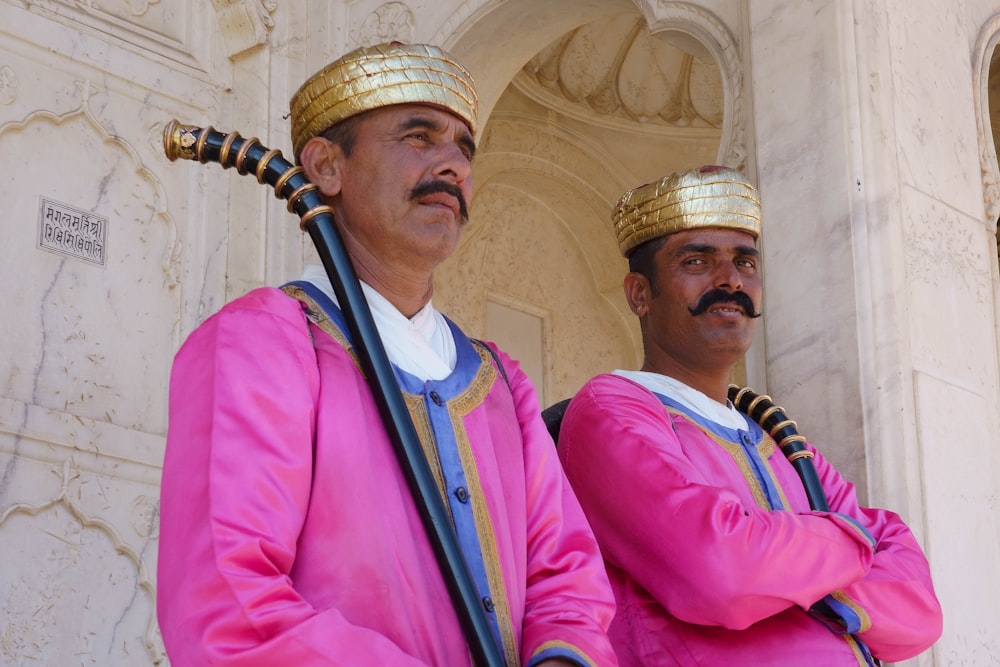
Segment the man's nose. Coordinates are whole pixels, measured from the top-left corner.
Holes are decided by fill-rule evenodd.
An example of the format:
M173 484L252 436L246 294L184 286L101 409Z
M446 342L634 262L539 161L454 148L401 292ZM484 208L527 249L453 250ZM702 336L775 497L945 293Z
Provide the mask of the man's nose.
M434 176L451 181L461 186L469 179L471 172L471 162L462 147L456 142L442 142L438 147L435 154Z
M716 269L714 277L714 286L729 291L739 291L743 289L743 278L741 273L738 268L732 262L721 262Z

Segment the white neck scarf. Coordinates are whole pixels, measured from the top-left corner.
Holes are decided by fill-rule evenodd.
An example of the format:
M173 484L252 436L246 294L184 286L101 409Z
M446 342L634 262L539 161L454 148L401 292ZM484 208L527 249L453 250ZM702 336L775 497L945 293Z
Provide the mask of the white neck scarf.
M747 420L729 401L724 405L710 398L703 393L673 378L656 373L640 371L614 370L613 374L625 377L656 393L667 396L704 418L728 428L747 430Z
M446 320L429 302L411 318L407 318L371 286L361 281L361 286L389 359L393 364L424 381L444 379L453 371L457 362L457 355L453 334ZM325 270L320 265L307 265L304 270L302 280L312 283L339 306L337 299Z

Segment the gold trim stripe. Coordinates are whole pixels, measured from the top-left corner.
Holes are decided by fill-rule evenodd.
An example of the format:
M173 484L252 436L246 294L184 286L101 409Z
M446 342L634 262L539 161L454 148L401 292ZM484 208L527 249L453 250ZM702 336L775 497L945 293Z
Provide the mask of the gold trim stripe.
M857 614L860 620L860 628L858 633L862 633L871 629L872 623L870 616L864 608L859 604L848 596L843 590L837 590L830 593L832 597L848 607Z
M538 655L544 651L551 648L558 648L572 651L579 659L583 660L587 667L597 667L597 664L579 648L571 644L557 640L552 640L544 643L533 653L532 657Z
M288 296L306 305L306 313L308 320L326 333L344 348L351 358L354 364L363 375L359 359L353 347L339 327L329 318L321 306L304 291L299 286L287 285L281 288Z
M493 523L485 497L471 445L464 424L464 418L482 404L496 380L497 374L488 351L478 346L474 346L481 359L480 369L467 390L446 403L450 414L460 457L464 471L487 576L507 664L512 667L520 664L519 653L497 545Z
M474 346L481 359L480 369L466 390L446 403L467 485L475 523L506 660L508 667L520 667L520 658L492 520L482 487L471 445L464 424L464 417L481 405L497 379L497 372L492 363L492 357L486 349ZM404 400L411 415L420 441L433 473L438 489L448 506L447 492L441 463L424 396L403 392ZM286 286L281 289L291 297L305 304L309 320L339 343L350 355L355 365L361 370L357 355L342 332L308 294L298 286Z
M669 413L683 417L700 430L729 454L739 469L753 496L756 503L763 509L773 510L767 498L766 492L754 472L753 467L741 444L730 442L714 434L690 418L681 411L665 406L665 410ZM772 437L765 432L761 442L757 448L757 452L766 472L776 489L783 508L787 510L793 510L783 488L776 476L770 461L777 448L776 443Z
M860 667L867 667L868 663L863 652L860 647L856 638L851 635L841 635L849 645Z

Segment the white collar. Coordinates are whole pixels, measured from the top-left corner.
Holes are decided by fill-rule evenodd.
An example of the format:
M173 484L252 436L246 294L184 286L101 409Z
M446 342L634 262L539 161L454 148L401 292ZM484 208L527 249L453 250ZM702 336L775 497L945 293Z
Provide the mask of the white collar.
M703 418L729 428L747 430L747 419L729 402L722 404L710 398L705 394L671 377L656 373L641 371L615 370L613 374L628 378L653 392L664 395L676 401Z
M389 359L393 364L425 381L443 379L453 371L457 362L457 355L453 335L450 327L442 314L429 302L411 318L407 318L388 300L368 284L360 282L362 289ZM302 275L302 280L312 283L339 306L333 287L323 267L318 265L306 265Z

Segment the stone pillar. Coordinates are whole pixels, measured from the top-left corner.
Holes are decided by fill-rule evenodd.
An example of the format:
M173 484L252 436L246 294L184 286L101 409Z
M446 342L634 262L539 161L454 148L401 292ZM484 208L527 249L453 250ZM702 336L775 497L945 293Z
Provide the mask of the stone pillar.
M929 1L862 0L797 3L755 0L749 7L756 157L765 221L765 326L768 388L808 435L858 487L871 504L895 509L907 520L928 552L946 619L943 639L914 664L989 664L998 647L994 631L1000 616L994 601L1000 588L997 514L992 502L1000 475L995 445L1000 430L995 299L995 237L985 219L968 51L958 46L975 38L959 9Z

